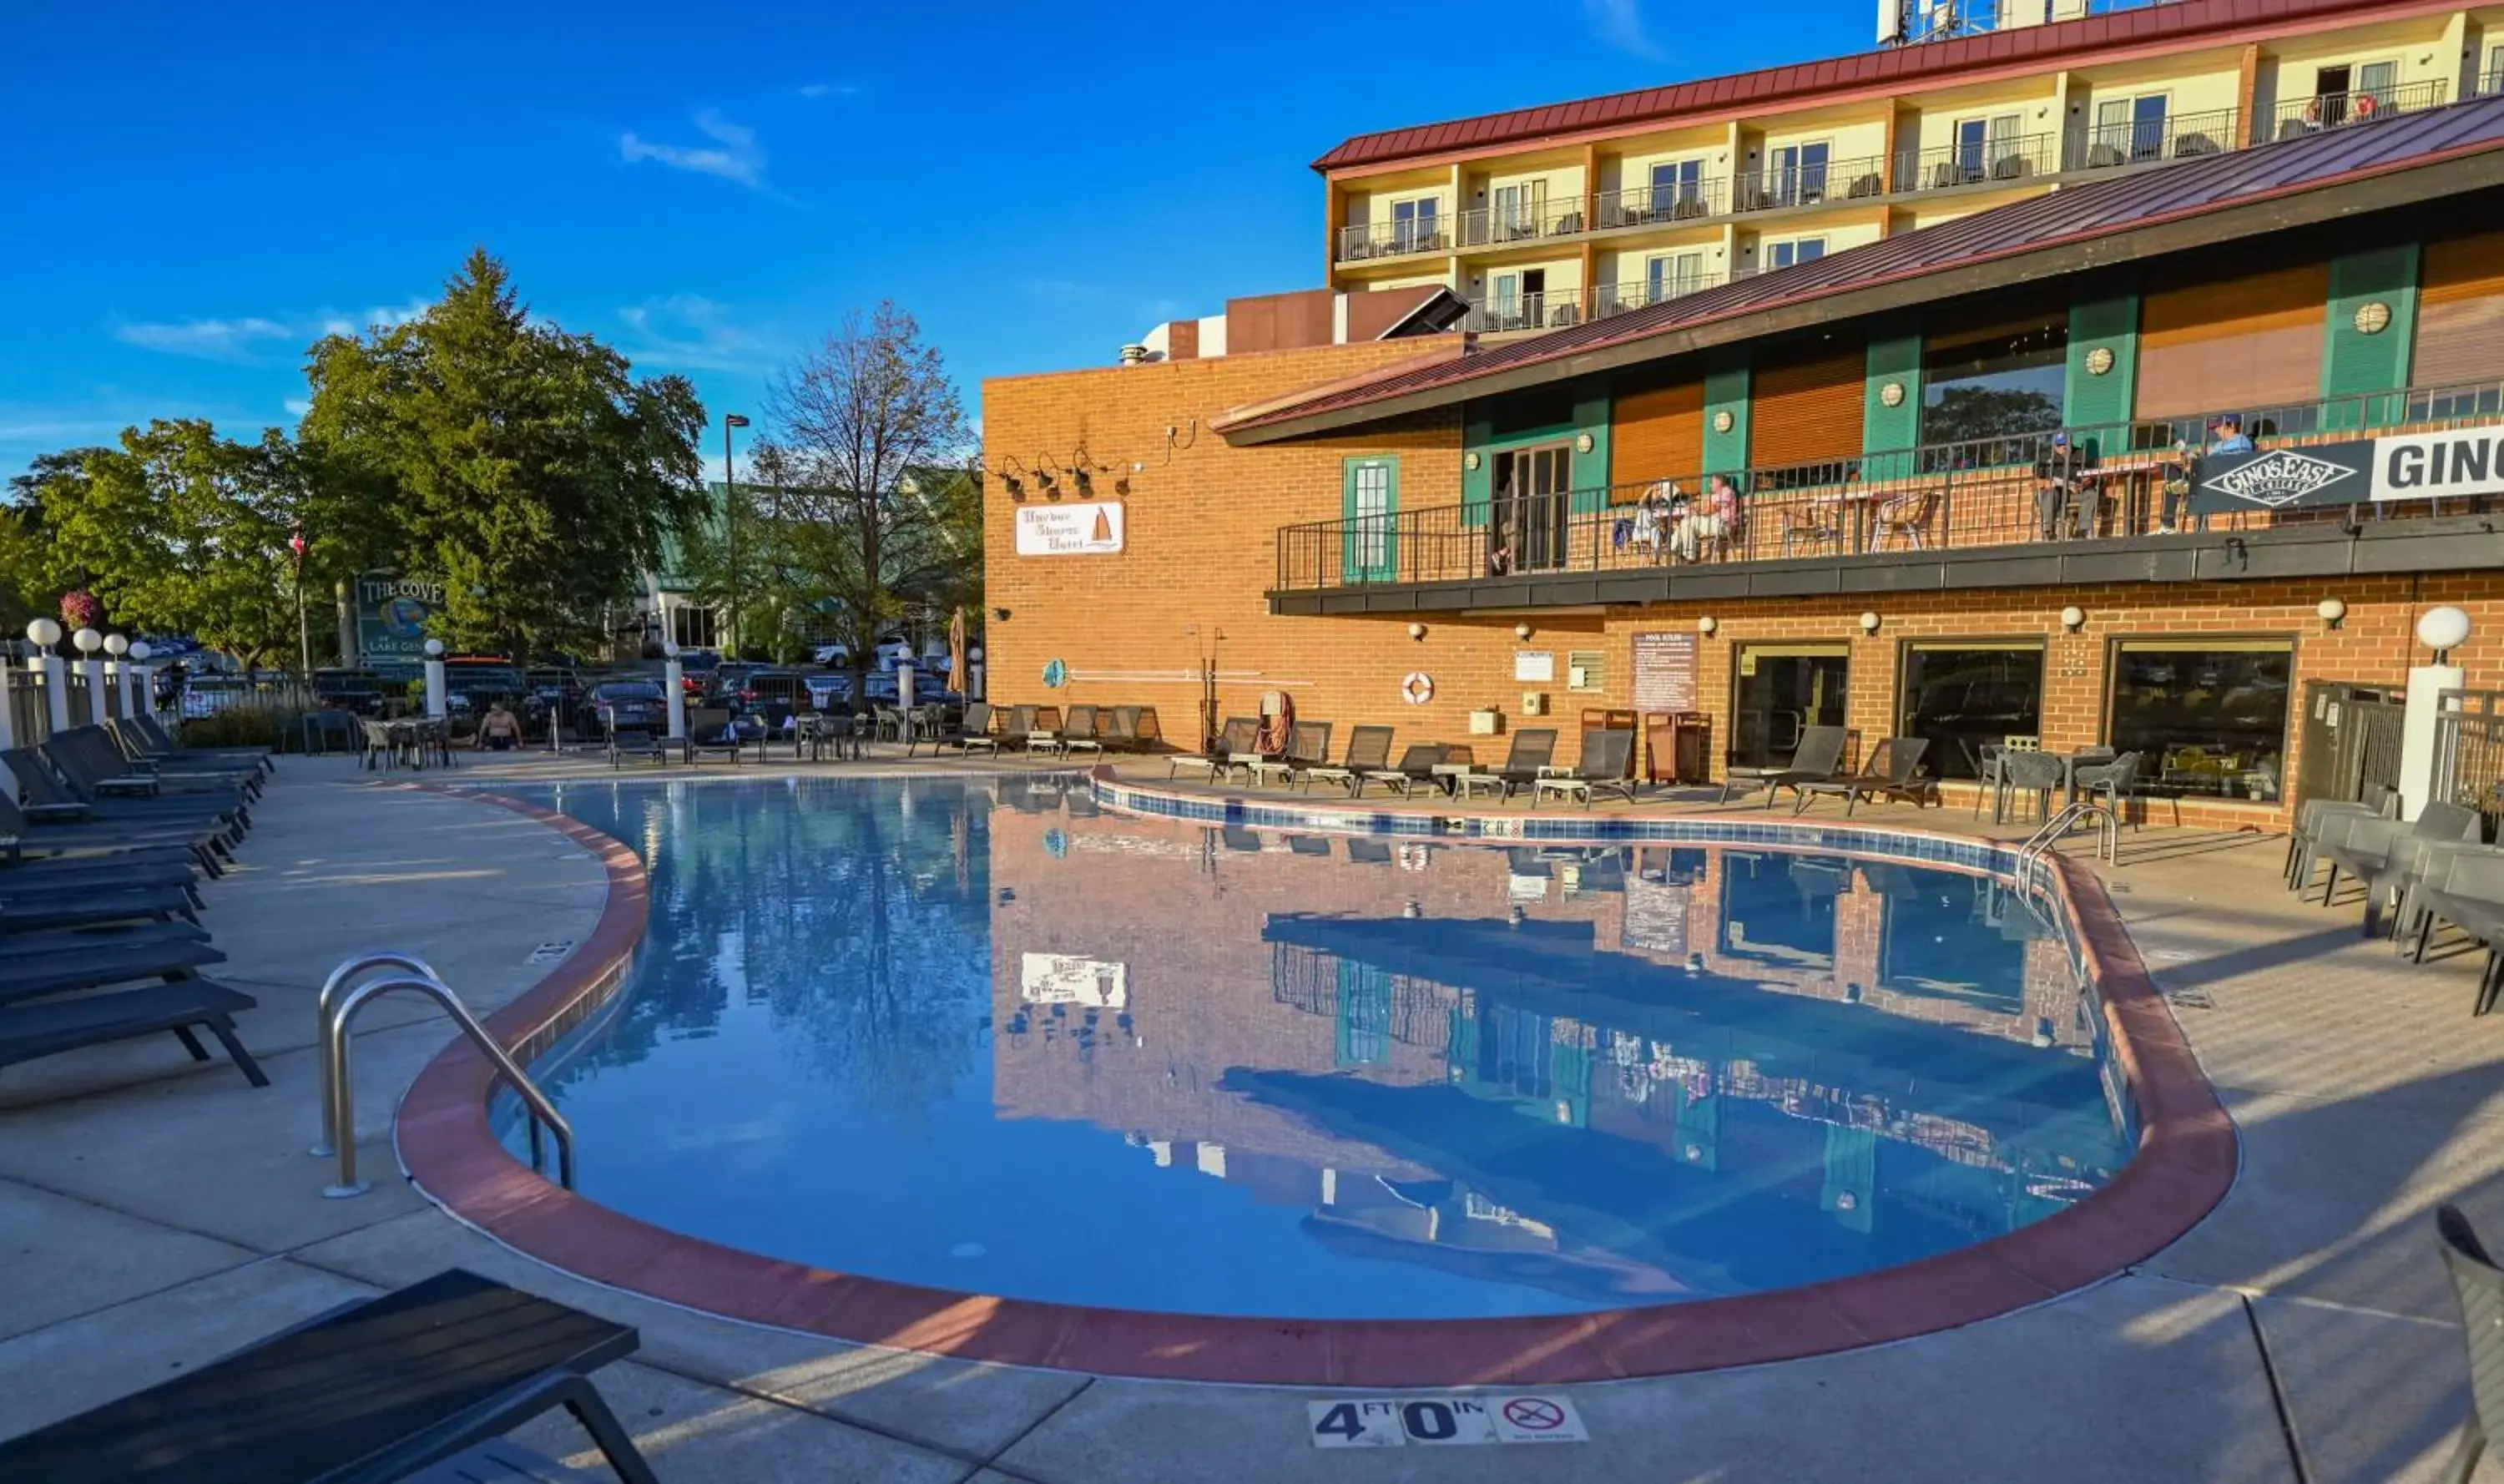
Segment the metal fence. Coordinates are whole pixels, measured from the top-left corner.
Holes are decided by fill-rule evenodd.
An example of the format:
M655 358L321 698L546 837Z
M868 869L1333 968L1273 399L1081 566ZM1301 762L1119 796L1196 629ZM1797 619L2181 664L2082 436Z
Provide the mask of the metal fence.
M2033 472L2054 431L1728 472L1740 500L1735 519L1714 518L1704 476L1692 472L1593 487L1515 493L1501 488L1488 500L1288 526L1275 532L1276 589L1280 591L1633 569L1672 563L1733 563L1911 550L1948 550L2136 537L2189 524L2187 482L2168 466L2176 442L2198 449L2217 412L2171 419L2069 429L2070 437L2100 459L2096 491L2046 506ZM2332 436L2419 431L2494 418L2504 385L2388 392L2284 407L2238 410L2243 427L2272 447ZM2199 530L2227 535L2349 521L2355 512L2335 506L2243 510L2195 518ZM1646 493L1675 484L1691 502L1689 519L1656 520L1638 503ZM2374 519L2414 519L2471 507L2465 498L2375 506Z
M2449 83L2440 79L2423 82L2285 100L2276 107L2273 138L2280 140L2302 137L2328 129L2365 123L2381 119L2441 107L2449 100Z
M2402 752L2404 695L2400 688L2341 681L2312 681L2306 687L2296 795L2297 805L2313 800L2360 800L2367 785L2398 786Z
M2504 691L2445 691L2438 699L2437 751L2432 795L2481 811L2492 828L2504 822Z

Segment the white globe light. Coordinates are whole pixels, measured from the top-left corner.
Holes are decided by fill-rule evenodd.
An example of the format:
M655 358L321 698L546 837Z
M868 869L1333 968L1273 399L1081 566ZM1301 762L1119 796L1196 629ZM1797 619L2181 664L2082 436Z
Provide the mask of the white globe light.
M2061 621L2068 629L2075 630L2083 626L2086 616L2082 608L2074 605L2064 607L2060 615Z
M1700 634L1710 636L1718 630L1718 621L1710 615L1698 618L1697 627Z
M430 638L424 643L424 651L429 658L440 658L444 651L444 645L441 639Z
M2326 622L2337 622L2344 618L2347 608L2343 601L2336 598L2324 598L2316 605L2316 615Z
M1873 611L1865 611L1860 616L1859 625L1864 632L1875 633L1881 625L1880 615Z
M104 647L108 654L119 657L128 653L131 644L127 638L120 634L107 635L104 640Z
M662 647L665 658L674 660L678 658L680 654L680 647L675 642L665 642Z
M25 632L27 638L36 645L48 648L58 642L63 631L57 622L48 617L37 617L26 625Z
M2417 620L2416 634L2420 642L2435 650L2444 651L2456 647L2467 639L2471 631L2471 621L2468 614L2459 607L2447 605L2430 609Z
M144 662L150 658L154 648L144 639L131 640L127 654L133 661Z
M82 627L71 637L75 647L84 653L91 654L103 644L103 636L95 629L88 627Z

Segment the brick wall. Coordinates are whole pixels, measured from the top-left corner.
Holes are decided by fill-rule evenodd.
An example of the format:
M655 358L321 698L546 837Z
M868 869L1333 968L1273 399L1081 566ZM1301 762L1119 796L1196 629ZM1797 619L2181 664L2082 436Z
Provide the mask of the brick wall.
M1197 734L1200 660L1215 657L1221 716L1252 714L1266 690L1292 692L1301 718L1334 722L1334 752L1357 724L1394 724L1401 741L1468 741L1470 711L1492 707L1516 725L1523 687L1512 678L1516 647L1554 652L1558 680L1546 688L1564 761L1574 760L1582 707L1631 705L1631 635L1652 628L1690 631L1709 613L1719 630L1699 645L1698 702L1713 714L1715 763L1729 742L1733 653L1746 640L1835 639L1852 644L1849 722L1871 742L1895 730L1901 647L1910 638L2047 638L2042 744L2064 750L2103 742L2109 641L2121 637L2289 636L2295 639L2297 701L2311 678L2396 685L2421 652L2411 636L2416 616L2434 604L2459 604L2472 613L2474 638L2455 656L2476 688L2504 680L2504 573L2399 574L2280 581L1980 590L1665 604L1637 609L1418 615L1426 634L1412 640L1408 617L1281 617L1268 613L1278 527L1341 516L1341 462L1355 455L1398 454L1404 509L1456 502L1461 482L1459 416L1437 413L1347 436L1236 449L1207 428L1219 411L1417 357L1415 343L1389 342L989 381L983 392L989 460L1066 463L1078 448L1110 471L1094 476L1099 497L1126 500L1126 550L1116 556L1018 558L1014 545L1015 502L991 480L986 512L988 602L1012 615L986 628L992 700L1155 704L1166 738L1187 744ZM2185 803L2185 823L2278 827L2282 808ZM1605 690L1585 696L1565 690L1564 655L1579 647L1606 652ZM1431 703L1404 702L1401 681L1413 671L1433 677ZM2343 629L2330 632L2314 614L2325 596L2348 604ZM1056 695L1039 681L1047 660L1060 658L1074 678ZM2088 614L2080 634L2065 634L2057 615L2072 604ZM2301 728L2290 725L2283 778L2296 777ZM1864 609L1881 615L1880 631L1866 637L1856 622ZM1502 737L1477 740L1481 757L1502 756ZM1517 622L1535 630L1526 646L1513 633Z

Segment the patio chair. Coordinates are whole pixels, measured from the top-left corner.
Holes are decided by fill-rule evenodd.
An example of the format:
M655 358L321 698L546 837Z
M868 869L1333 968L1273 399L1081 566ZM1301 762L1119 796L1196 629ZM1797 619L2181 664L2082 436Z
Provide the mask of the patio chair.
M1328 764L1330 737L1335 724L1328 722L1297 722L1292 726L1286 750L1278 758L1265 758L1250 765L1250 781L1257 787L1274 777L1282 786L1293 787L1302 770Z
M2009 796L2030 797L2034 801L2036 819L2048 822L2054 811L2051 801L2068 783L2068 767L2058 754L2010 746L2003 749L2000 756L2002 787Z
M1389 764L1389 751L1395 729L1389 726L1358 726L1352 730L1345 755L1339 766L1318 762L1302 770L1296 777L1308 794L1314 781L1326 781L1345 787L1353 797L1363 774L1386 770Z
M1570 774L1550 773L1537 779L1533 786L1533 804L1551 792L1567 799L1579 798L1588 811L1599 793L1614 793L1632 804L1639 783L1633 775L1634 732L1625 729L1586 728L1582 735L1581 753L1576 770Z
M1098 734L1100 707L1093 705L1075 705L1069 708L1065 724L1054 740L1051 749L1065 757L1083 751L1100 756L1104 749Z
M2073 766L2071 773L2072 785L2079 795L2096 799L2110 817L2116 830L2124 817L2121 808L2123 801L2137 799L2138 775L2144 755L2137 750L2120 754L2109 761ZM2132 828L2139 827L2134 819Z
M2488 949L2474 1014L2483 1015L2492 1008L2497 994L2497 944L2504 941L2504 851L2467 850L2448 854L2440 862L2440 875L2430 874L2415 895L2413 904L2420 914L2416 955L2420 962L2437 921L2449 922Z
M1227 720L1209 751L1178 754L1169 759L1169 781L1176 779L1183 771L1198 772L1213 782L1223 780L1234 764L1235 757L1256 751L1261 724L1257 717L1234 717Z
M1404 799L1409 796L1417 784L1432 781L1434 768L1445 761L1448 748L1443 742L1414 743L1405 750L1398 764L1391 768L1358 772L1351 789L1352 796L1360 797L1367 782L1380 782Z
M2397 791L2382 783L2365 784L2360 801L2312 799L2304 804L2290 832L2283 871L2288 888L2301 894L2308 889L2316 863L2315 845L2322 822L2339 813L2363 813L2371 815L2390 815L2396 813L2401 802Z
M2456 1206L2447 1203L2437 1207L2436 1225L2439 1245L2459 1307L2467 1355L2470 1407L2458 1432L2452 1456L2442 1476L2443 1484L2469 1484L2486 1450L2489 1432L2504 1427L2504 1272L2487 1253L2464 1215Z
M653 1473L589 1378L639 1348L637 1330L454 1268L391 1294L335 1308L226 1357L183 1371L149 1388L0 1445L0 1475L21 1484L56 1484L109 1478L298 1480L528 1480L580 1477L503 1436L560 1405L574 1416L623 1484L656 1484Z
M1505 764L1497 769L1465 773L1456 779L1455 792L1464 798L1480 789L1500 790L1502 800L1509 803L1516 789L1531 789L1553 757L1557 733L1555 728L1534 728L1513 732Z
M23 814L38 823L91 821L126 830L203 831L228 845L241 841L250 820L240 802L202 796L168 798L124 795L84 796L71 790L39 749L16 748L0 754L0 760L25 799Z
M2319 852L2330 866L2329 884L2325 886L2325 907L2343 869L2359 880L2365 888L2364 936L2380 936L2383 904L2404 894L2427 864L2429 849L2436 846L2483 843L2483 821L2475 811L2455 804L2428 803L2414 823L2351 813L2340 816L2345 822L2344 839L2336 843L2325 841Z
M52 820L34 827L14 800L0 796L0 857L14 867L27 861L161 865L174 860L196 866L212 877L222 876L231 848L219 827L168 823L122 826L79 820Z
M1831 518L1834 507L1808 501L1791 503L1786 507L1782 542L1782 555L1787 558L1792 555L1795 546L1806 546L1812 555L1822 552L1829 543L1839 542L1840 524Z
M657 765L667 762L670 746L664 724L658 726L646 723L619 724L612 710L609 715L606 734L606 757L615 772L628 757L643 758Z
M1838 726L1811 726L1803 728L1791 760L1774 765L1732 765L1726 768L1720 803L1728 803L1734 791L1761 785L1767 789L1765 808L1770 809L1780 788L1804 780L1823 780L1836 776L1848 740L1848 729Z
M694 707L686 712L685 725L686 731L681 757L691 765L698 765L707 753L727 754L734 766L740 763L747 742L734 723L733 713L727 707Z
M1938 490L1933 488L1901 495L1877 504L1872 511L1873 527L1871 550L1883 550L1891 536L1901 535L1917 551L1924 548L1924 535L1934 515L1939 500Z
M108 720L104 728L127 759L136 764L215 769L247 769L265 774L275 771L272 750L265 747L194 747L182 745L167 738L160 728L152 730L135 718Z
M1939 802L1935 783L1920 775L1920 764L1930 741L1920 738L1890 738L1880 741L1859 776L1820 780L1804 779L1793 784L1795 791L1794 815L1802 813L1818 797L1831 795L1845 798L1847 815L1852 814L1861 797L1912 801L1918 806Z

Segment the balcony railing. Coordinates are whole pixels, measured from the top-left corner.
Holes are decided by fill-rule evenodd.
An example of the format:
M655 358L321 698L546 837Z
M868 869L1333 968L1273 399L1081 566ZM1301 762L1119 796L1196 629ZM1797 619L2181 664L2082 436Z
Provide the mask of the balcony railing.
M2504 94L2504 67L2484 74L2478 81L2476 96L2484 97Z
M1461 328L1474 332L1500 333L1567 328L1596 318L1604 318L1726 283L1724 274L1665 274L1656 285L1643 281L1522 294L1511 297L1485 297L1469 299L1469 313Z
M2069 154L2069 168L2090 170L2197 157L2235 150L2238 146L2238 110L2230 109L2090 128L2073 136Z
M1735 206L1738 211L1748 212L1818 204L1826 201L1879 197L1885 195L1884 156L1870 156L1807 165L1779 166L1739 177Z
M2449 84L2442 79L2424 82L2289 100L2277 105L2272 138L2282 140L2442 106L2448 99Z
M1596 225L1601 228L1669 224L1709 219L1722 214L1726 209L1724 183L1716 178L1674 187L1645 187L1599 193L1595 205Z
M1451 251L1452 235L1441 222L1431 219L1422 223L1351 224L1339 229L1339 259L1345 262L1415 253L1440 253Z
M1277 592L1398 584L1476 581L1514 575L1640 570L1678 563L1730 564L1896 551L1940 551L2118 539L2160 534L2170 526L2231 534L2344 521L2352 515L2340 506L2189 515L2183 480L2169 493L2165 461L2178 440L2196 450L2217 413L2069 431L2100 459L2095 499L2074 498L2047 512L2032 473L2054 434L2049 431L1739 472L1731 480L1742 496L1736 520L1714 520L1700 475L1515 497L1283 527L1275 533ZM2239 409L2244 426L2265 447L2504 420L2504 382L2384 393L2274 408ZM1643 513L1641 497L1675 483L1690 503L1683 523ZM2443 500L2376 505L2376 519L2446 513Z
M1578 234L1585 229L1582 197L1576 193L1560 203L1547 201L1511 207L1479 208L1458 214L1460 245L1475 248L1534 241Z
M1989 183L2013 184L2059 171L2061 162L2058 137L2050 132L1961 143L1931 150L1902 152L1897 157L1895 184L1898 193L1923 192Z

